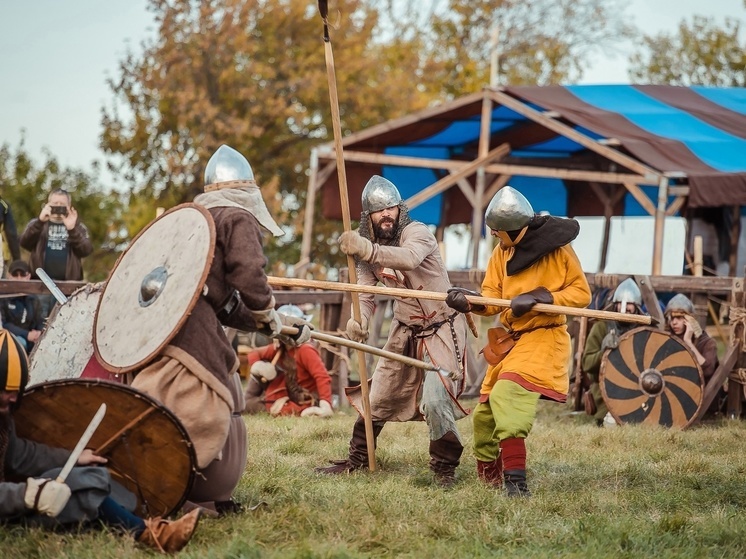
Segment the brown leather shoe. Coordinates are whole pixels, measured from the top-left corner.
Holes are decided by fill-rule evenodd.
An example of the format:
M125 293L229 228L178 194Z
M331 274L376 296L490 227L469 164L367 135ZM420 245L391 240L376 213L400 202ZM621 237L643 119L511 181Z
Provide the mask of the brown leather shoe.
M443 488L447 489L452 487L455 485L456 481L455 471L453 469L446 471L434 472L434 478L437 485Z
M342 460L334 460L330 462L333 466L323 467L318 467L314 469L315 472L330 475L336 475L346 473L350 473L356 470L363 469L365 466L356 466L347 459Z
M201 513L201 509L197 508L187 514L176 520L172 521L165 520L159 517L145 519L146 530L138 537L138 542L158 550L165 553L176 553L188 544L197 526Z

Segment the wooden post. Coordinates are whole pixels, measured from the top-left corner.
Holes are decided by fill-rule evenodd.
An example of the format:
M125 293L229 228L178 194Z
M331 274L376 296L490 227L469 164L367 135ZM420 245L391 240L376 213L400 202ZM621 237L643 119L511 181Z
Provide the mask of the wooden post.
M307 190L303 229L301 245L300 260L296 267L295 276L301 276L310 262L310 258L316 194L317 188L318 160L317 148L312 148L309 169L309 181Z
M703 276L703 240L702 236L698 235L694 237L693 246L693 262L692 275L699 277Z
M742 409L743 385L734 379L731 374L729 381L727 403L727 418L736 419L740 418ZM737 352L736 365L737 369L746 367L746 361L741 344L744 334L744 325L743 321L738 321L731 327L731 345L740 348ZM737 278L734 282L731 309L737 308L743 310L746 300L746 283L743 278ZM730 373L729 369L726 373Z
M668 194L668 178L661 177L659 183L657 204L655 213L653 257L652 268L652 275L661 275L662 265L662 252L665 222Z
M649 276L643 275L635 275L634 279L640 288L643 301L647 310L649 315L655 319L659 325L663 326L665 323L665 318L659 304L657 296L652 286Z
M324 26L324 39L325 57L330 99L339 188L343 222L345 232L351 231L351 222L345 164L343 150L339 106L336 83L335 68L332 47L328 31L327 9L327 2L319 0L319 6ZM361 394L367 446L369 470L376 471L375 454L375 445L369 394L368 377L366 367L366 357L362 352L357 351L360 380ZM358 293L352 293L352 310L354 319L359 323L362 321L359 297ZM357 275L354 258L348 254L347 259L350 281L353 285L357 283Z
M737 274L738 248L741 230L741 223L740 206L733 206L731 210L732 212L733 222L730 234L731 249L729 257L729 275L734 276Z
M479 255L479 246L482 235L484 204L483 197L485 189L485 170L484 166L480 166L476 172L476 178L472 219L472 268L477 268ZM483 158L489 153L492 110L492 103L490 97L486 95L483 97L482 107L480 133L478 151L478 157Z
M573 396L574 397L573 408L576 412L583 408L582 401L583 387L582 378L583 374L582 367L582 361L588 330L588 317L580 317L579 328L576 344L574 375L575 373Z

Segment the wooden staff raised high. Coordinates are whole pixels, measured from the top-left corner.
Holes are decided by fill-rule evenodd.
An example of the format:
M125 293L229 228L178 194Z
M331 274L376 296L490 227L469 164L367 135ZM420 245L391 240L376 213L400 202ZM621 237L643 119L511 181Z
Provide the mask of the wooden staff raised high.
M445 301L448 294L439 292L377 286L370 286L343 284L335 282L290 278L268 277L268 283L274 287L285 287L308 288L326 290L383 295L406 298L414 298L441 301ZM656 322L653 317L649 316L556 305L552 304L537 303L531 310L552 314L561 314L648 325L652 325ZM467 299L474 304L504 307L510 307L511 300L478 296L466 295Z
M344 231L351 231L351 223L345 165L343 152L338 98L337 94L335 70L332 48L328 28L328 9L327 0L318 0L319 10L323 21L325 56L329 89L334 140ZM369 471L375 471L375 447L369 395L368 379L364 354L358 350L358 364L368 456ZM361 312L358 294L353 292L352 299L352 308L353 318L361 324ZM357 276L354 258L348 254L347 259L350 284L357 284Z

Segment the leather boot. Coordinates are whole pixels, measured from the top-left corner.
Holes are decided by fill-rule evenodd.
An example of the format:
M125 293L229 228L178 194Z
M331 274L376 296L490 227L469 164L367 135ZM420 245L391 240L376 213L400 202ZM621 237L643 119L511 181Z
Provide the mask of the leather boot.
M449 431L441 438L430 442L429 451L431 457L430 462L430 469L434 472L436 481L441 487L450 487L456 482L455 471L460 462L460 457L463 451L463 446L454 432Z
M526 459L525 438L509 438L500 441L501 454L504 471L504 478L507 495L511 497L518 496L523 496L527 497L531 495L526 482Z
M363 417L359 415L354 424L352 436L350 442L349 454L347 459L329 461L333 466L315 468L316 472L325 474L334 475L345 473L349 473L356 470L368 468L368 459L367 440L365 430L365 423ZM377 438L383 428L384 422L373 422L374 449L376 445Z
M491 462L477 460L477 470L478 478L489 485L497 488L501 488L503 484L502 460L500 456Z
M526 470L507 470L504 472L505 486L508 497L530 497L531 493L526 482Z
M197 508L175 521L169 521L159 517L149 518L144 520L146 528L142 534L138 537L138 542L158 550L165 553L173 553L177 552L187 545L193 534L200 518L201 510Z

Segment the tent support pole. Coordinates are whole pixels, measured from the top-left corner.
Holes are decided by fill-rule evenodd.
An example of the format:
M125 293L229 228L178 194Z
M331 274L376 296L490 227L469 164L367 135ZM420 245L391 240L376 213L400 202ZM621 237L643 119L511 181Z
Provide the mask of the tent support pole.
M472 259L471 268L476 269L478 265L480 239L482 235L483 221L483 199L485 188L485 166L481 165L476 171L476 176L472 220ZM478 153L480 159L485 157L489 153L491 124L492 116L492 103L490 97L485 94L483 98Z
M661 177L659 182L657 206L655 213L653 258L652 267L652 275L661 275L662 265L662 250L664 231L664 226L667 208L668 188L668 177Z

